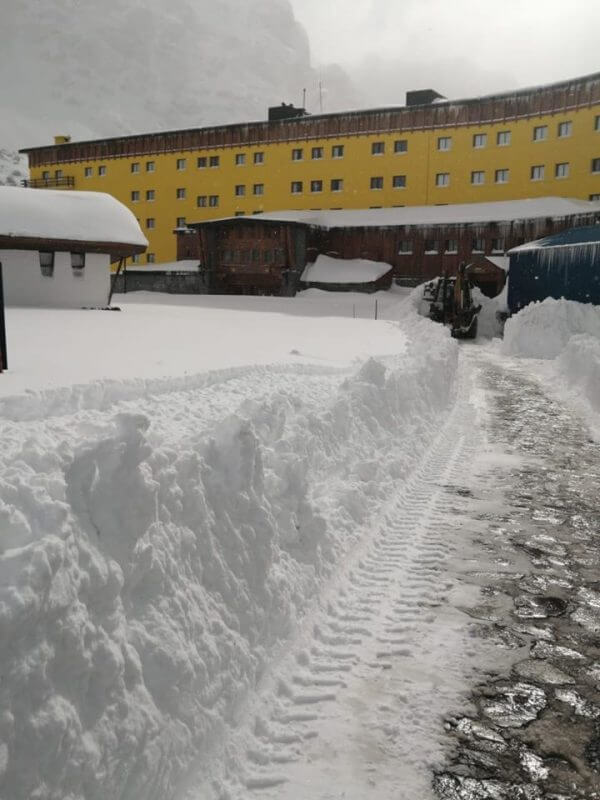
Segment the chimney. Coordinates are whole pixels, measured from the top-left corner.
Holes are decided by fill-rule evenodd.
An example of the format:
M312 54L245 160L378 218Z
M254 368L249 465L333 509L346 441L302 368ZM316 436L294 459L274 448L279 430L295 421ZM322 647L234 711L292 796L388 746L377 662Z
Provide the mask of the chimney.
M406 94L406 106L427 105L431 104L437 99L447 99L435 90L429 89L421 90L408 91Z

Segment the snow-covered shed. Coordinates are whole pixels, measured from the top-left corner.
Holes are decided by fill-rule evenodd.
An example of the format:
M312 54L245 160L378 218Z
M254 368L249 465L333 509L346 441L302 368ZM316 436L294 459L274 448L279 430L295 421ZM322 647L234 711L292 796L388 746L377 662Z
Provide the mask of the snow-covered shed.
M133 213L111 195L101 193L7 187L0 187L0 262L3 268L4 294L6 305L58 307L102 306L107 303L110 287L110 263L144 251L148 244Z
M509 251L510 264L508 284L508 305L511 313L515 313L530 303L550 297L600 305L600 224L574 228L530 242Z
M314 262L307 264L301 276L300 281L306 288L314 288L337 291L353 291L372 292L380 290L390 289L393 277L393 268L390 264L363 259L341 259L332 257L325 254L319 254Z

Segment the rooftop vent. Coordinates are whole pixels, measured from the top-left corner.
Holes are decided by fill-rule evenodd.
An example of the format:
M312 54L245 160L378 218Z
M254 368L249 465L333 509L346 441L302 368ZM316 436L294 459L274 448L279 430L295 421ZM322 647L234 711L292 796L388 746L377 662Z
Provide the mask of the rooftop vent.
M305 108L297 108L292 104L286 104L282 102L281 105L270 107L268 113L268 117L269 121L274 121L286 119L296 118L309 115Z
M68 143L72 140L70 135L55 135L54 138L54 144L58 145Z
M406 94L406 106L426 105L432 103L437 99L447 99L435 90L429 89L421 90L408 91Z

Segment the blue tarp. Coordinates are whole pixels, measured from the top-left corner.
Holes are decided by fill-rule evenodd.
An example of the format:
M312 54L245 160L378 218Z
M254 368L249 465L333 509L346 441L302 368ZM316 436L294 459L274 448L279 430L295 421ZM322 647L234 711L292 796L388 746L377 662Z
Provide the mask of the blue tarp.
M561 298L600 305L600 224L570 229L522 246L509 251L510 263L508 283L508 306L511 313L515 313L531 302L543 300L548 297Z

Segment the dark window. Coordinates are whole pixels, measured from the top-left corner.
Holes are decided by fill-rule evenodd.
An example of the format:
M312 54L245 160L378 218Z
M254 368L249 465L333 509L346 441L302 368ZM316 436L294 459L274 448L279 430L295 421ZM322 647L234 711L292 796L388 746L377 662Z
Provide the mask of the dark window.
M239 166L240 165L245 165L246 161L246 155L242 153L238 153L235 157L235 164Z
M132 191L131 194L131 200L132 202L136 202L140 200L140 192L138 191Z
M198 157L197 160L197 168L206 168L207 166L207 158L205 157Z
M217 195L213 195L209 196L209 206L212 207L217 207L219 204L219 196Z
M316 193L322 192L323 187L323 183L322 180L315 180L311 181L311 192Z
M92 167L85 167L84 172L84 176L87 177L92 177L93 171Z
M207 196L203 195L205 196L197 196L197 207L206 207L207 205Z
M220 162L220 157L218 156L210 156L209 161L209 166L212 167L218 167Z
M408 140L404 139L394 141L394 153L402 153L407 152L408 148Z
M155 263L155 254L151 252L148 252L146 255L146 259L147 263Z
M406 187L406 175L394 175L393 178L393 188L402 188Z
M383 177L378 176L376 177L371 177L370 182L370 188L373 190L378 190L383 189L384 181Z
M434 253L432 252L438 253L438 242L435 240L425 240L424 249L426 253Z
M336 145L332 146L332 157L335 158L342 158L344 155L344 146L342 145Z
M176 164L177 170L181 171L186 169L186 159L184 158L181 158L177 159Z
M504 252L505 248L505 243L503 238L493 238L491 241L491 248L493 252Z
M265 157L264 159L265 155L264 152L255 152L254 155L253 159L255 164L260 164L264 163Z
M332 179L331 182L331 191L334 192L342 191L343 189L343 179Z
M54 252L46 252L40 251L39 254L40 268L42 276L47 277L53 277L54 267Z
M481 238L476 238L472 240L472 250L475 252L485 252L485 239Z
M302 193L303 189L303 183L300 181L293 181L291 184L291 193L297 194L298 193Z
M313 147L312 150L311 155L312 159L322 159L323 157L323 147Z
M155 190L147 190L146 193L146 200L149 201L154 201L155 199Z
M371 147L371 151L373 155L380 155L384 154L385 150L385 143L381 141L373 142Z
M81 273L85 266L85 253L70 253L71 262L71 266L73 270L77 273Z
M186 218L184 217L177 217L176 222L176 228L182 228L186 227Z
M298 161L303 160L303 149L299 148L297 148L292 150L292 160L294 161Z
M589 200L592 201L600 201L600 194L590 194L589 196Z
M235 211L235 216L237 217L244 216L245 214L245 212L243 211Z
M597 173L600 172L600 158L593 158L591 164L591 168L593 173Z
M146 162L145 167L147 172L154 172L155 170L155 162L153 161L150 161Z
M244 196L245 196L245 185L236 185L235 188L235 196L239 197Z
M258 184L254 184L253 187L253 194L256 195L263 195L264 193L264 184L260 183Z
M403 254L407 254L412 253L413 249L411 240L401 240L399 247L399 253Z
M103 176L107 175L107 170L106 166L102 165L98 167L98 175ZM62 177L62 170L61 173L60 177Z
M134 162L133 164L132 162L130 169L131 169L131 173L139 173L140 171L140 163L138 162Z
M155 218L147 218L146 221L146 228L149 229L154 229L155 227Z
M458 250L458 240L449 239L445 241L444 251L448 253L456 253Z
M185 199L186 195L186 189L184 188L177 188L176 191L176 198L179 199Z

